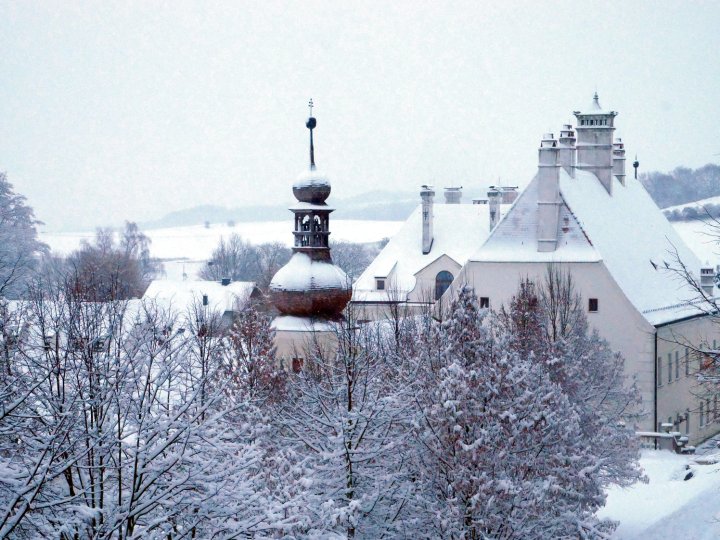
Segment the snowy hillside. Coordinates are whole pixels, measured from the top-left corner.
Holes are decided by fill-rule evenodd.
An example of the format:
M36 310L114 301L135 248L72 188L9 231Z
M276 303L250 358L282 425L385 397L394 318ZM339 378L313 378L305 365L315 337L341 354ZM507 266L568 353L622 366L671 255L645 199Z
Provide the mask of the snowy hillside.
M673 206L668 207L663 209L664 212L669 211L681 211L686 208L696 208L700 209L707 205L720 205L720 196L715 196L696 201Z
M192 226L145 230L152 241L151 248L152 255L166 261L167 278L180 279L183 264L188 275L194 274L194 269L206 261L222 236L225 238L234 233L253 243L280 242L288 246L292 244L291 222L287 220L279 221L237 223L233 228L223 224L214 224L207 228L200 226ZM361 243L374 242L391 237L400 229L404 222L394 221L334 220L331 224L333 240L342 240ZM702 221L672 222L682 238L697 255L703 263L707 261L713 264L720 263L720 248L712 236L712 230L708 224ZM49 245L55 253L66 254L78 248L82 240L92 241L95 235L91 232L65 233L58 232L40 232L41 240Z
M720 240L720 230L713 226L712 221L694 220L689 221L677 221L671 222L673 226L686 244L695 253L702 263L708 262L714 266L720 263L720 246L718 240Z
M641 463L649 480L649 484L638 484L626 489L614 487L609 490L606 506L597 513L601 517L621 521L613 538L620 540L630 540L651 538L662 539L689 538L704 540L720 538L720 463L711 463L720 459L720 455L684 456L665 451L646 450L642 453ZM690 469L694 476L685 482L684 478Z
M151 255L163 260L167 279L182 279L184 273L192 277L210 256L212 251L218 244L221 238L227 238L233 234L239 234L242 238L255 244L278 242L291 246L293 241L291 220L237 223L234 227L223 224L213 224L208 228L201 226L192 226L155 229L144 231L151 240ZM394 221L335 220L331 222L332 239L359 243L376 242L395 234L403 222ZM60 254L67 254L78 248L83 240L93 242L94 232L65 233L57 232L40 232L40 239L49 245L53 252Z

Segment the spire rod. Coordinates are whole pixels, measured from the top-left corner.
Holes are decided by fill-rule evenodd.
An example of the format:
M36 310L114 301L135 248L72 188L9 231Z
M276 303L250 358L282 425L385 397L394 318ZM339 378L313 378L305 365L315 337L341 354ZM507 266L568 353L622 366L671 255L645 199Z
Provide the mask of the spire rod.
M639 162L637 158L637 154L635 154L635 159L633 163L634 171L634 178L636 179L639 177L637 176L638 172Z
M316 119L312 115L312 110L314 106L312 98L311 98L308 103L310 115L306 123L306 127L310 130L310 169L315 171L314 151L313 130L316 126Z

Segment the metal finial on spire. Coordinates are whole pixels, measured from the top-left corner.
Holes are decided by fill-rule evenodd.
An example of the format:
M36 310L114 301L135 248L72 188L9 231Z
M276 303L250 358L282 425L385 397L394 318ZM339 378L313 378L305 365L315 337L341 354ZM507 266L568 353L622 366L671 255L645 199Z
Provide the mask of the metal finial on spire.
M639 162L637 158L637 153L635 156L635 159L633 163L634 171L634 178L637 179L638 168L639 166Z
M310 112L310 116L306 122L306 126L310 131L310 169L315 170L314 153L313 130L317 124L316 119L312 115L312 110L314 106L312 98L311 98L308 105Z

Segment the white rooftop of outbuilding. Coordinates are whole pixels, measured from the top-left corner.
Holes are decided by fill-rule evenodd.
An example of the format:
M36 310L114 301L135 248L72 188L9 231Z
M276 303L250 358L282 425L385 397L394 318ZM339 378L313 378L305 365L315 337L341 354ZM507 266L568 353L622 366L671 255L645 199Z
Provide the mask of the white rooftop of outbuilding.
M388 295L406 294L414 289L418 272L445 254L462 266L486 239L489 233L489 205L471 204L450 204L434 203L433 208L433 242L429 254L422 254L422 204L414 210L405 223L356 281L353 288L353 301L384 302L390 299ZM376 290L376 278L388 278L387 290L383 291ZM501 214L509 209L510 205L501 205Z
M233 310L239 302L243 304L248 302L253 294L257 289L254 282L233 281L226 286L217 281L167 280L153 280L143 296L143 300L152 300L167 308L180 313L185 312L197 302L202 302L203 296L208 295L208 309L222 313Z
M593 173L577 170L574 179L561 168L559 181L561 197L564 203L560 216L558 249L553 252L537 252L536 231L537 209L537 179L533 180L487 241L472 257L471 261L522 262L593 262L602 261L627 298L650 323L655 325L702 313L699 309L688 306L688 302L694 299L694 293L686 283L667 267L674 267L676 255L699 278L700 262L667 220L640 182L629 178L624 187L614 176L611 196Z

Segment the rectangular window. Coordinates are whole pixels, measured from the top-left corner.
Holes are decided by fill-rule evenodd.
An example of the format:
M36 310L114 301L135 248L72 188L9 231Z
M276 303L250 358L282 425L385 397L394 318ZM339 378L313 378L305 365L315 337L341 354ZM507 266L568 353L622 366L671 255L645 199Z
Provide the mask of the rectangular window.
M680 368L679 359L679 351L675 351L675 380L679 379L680 374L679 376L680 371L679 366Z
M710 424L712 420L711 415L711 403L709 398L707 398L706 401L706 409L705 407L706 413L706 425Z
M688 410L686 410L685 417L685 423L686 421L685 429L685 433L688 434L689 434L690 430L690 411Z
M668 352L668 383L672 383L672 354Z
M704 404L701 400L699 410L699 427L703 427L704 425Z
M714 397L713 402L713 420L717 422L718 416L718 398L717 393Z
M658 387L662 386L662 360L660 356L658 356L657 359L657 385Z
M489 308L489 297L480 297L480 308Z
M590 298L588 304L588 308L589 312L598 312L598 299L596 298Z
M376 289L379 290L385 290L385 280L383 279L376 279Z
M688 376L690 375L690 363L689 350L686 346L685 351L685 375Z

